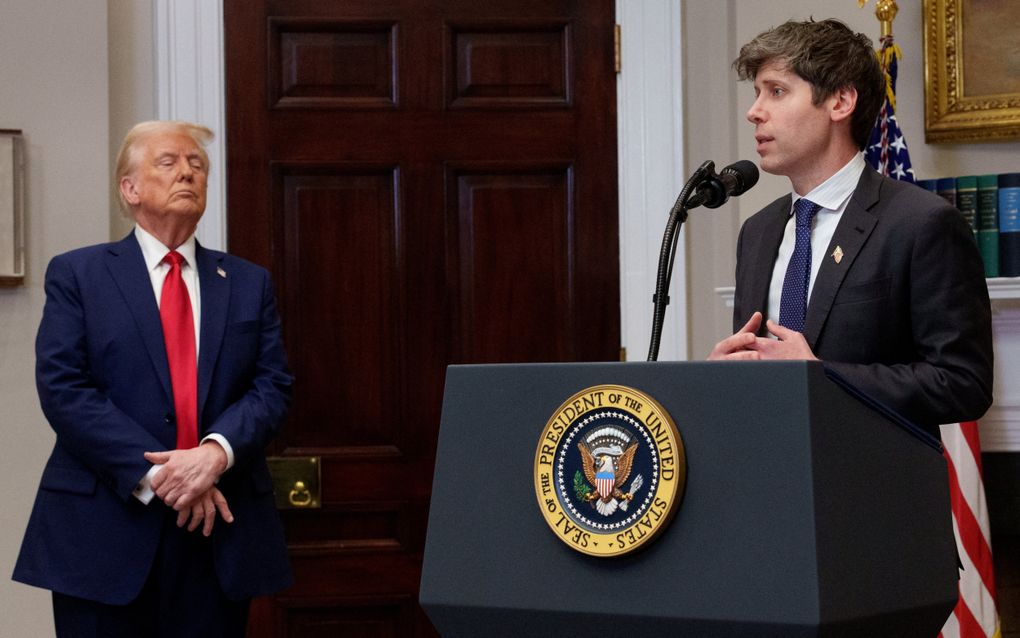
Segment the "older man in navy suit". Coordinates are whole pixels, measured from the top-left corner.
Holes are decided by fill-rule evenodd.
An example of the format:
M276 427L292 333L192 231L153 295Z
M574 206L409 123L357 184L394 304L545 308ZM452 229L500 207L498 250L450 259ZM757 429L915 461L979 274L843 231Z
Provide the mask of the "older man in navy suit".
M835 20L787 22L758 36L742 48L735 65L742 79L753 80L756 98L748 112L764 171L788 177L793 190L747 220L738 241L733 335L717 343L709 359L820 359L859 388L925 427L937 438L939 424L979 418L992 401L993 362L989 298L975 241L961 214L941 198L909 184L882 177L866 165L862 154L887 87L869 39Z
M135 231L119 242L82 248L53 258L45 276L46 303L37 339L37 384L42 408L56 435L14 573L15 580L52 590L57 636L244 636L250 598L290 586L291 574L264 453L265 446L277 432L290 400L292 379L287 368L272 284L264 268L197 244L193 234L205 208L209 162L203 147L213 136L207 128L184 122L145 122L129 131L118 158L117 177L123 207L135 217Z

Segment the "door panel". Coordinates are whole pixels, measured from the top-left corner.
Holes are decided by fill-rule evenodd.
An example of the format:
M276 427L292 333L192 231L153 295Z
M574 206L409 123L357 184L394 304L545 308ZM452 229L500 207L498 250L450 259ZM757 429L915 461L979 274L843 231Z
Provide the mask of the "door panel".
M295 397L284 432L270 450L274 455L321 457L321 508L282 511L296 577L295 587L253 605L251 636L432 636L435 632L416 603L446 365L451 363L611 360L619 353L619 307L613 3L608 0L447 0L435 4L414 0L225 0L229 250L269 268L274 275L290 362L296 378Z

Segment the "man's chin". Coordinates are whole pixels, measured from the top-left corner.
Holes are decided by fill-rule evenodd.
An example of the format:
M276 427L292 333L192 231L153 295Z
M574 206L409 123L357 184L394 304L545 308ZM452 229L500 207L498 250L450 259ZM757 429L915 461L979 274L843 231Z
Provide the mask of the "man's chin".
M196 222L200 219L204 212L205 206L204 202L198 202L194 200L190 200L182 201L178 200L168 207L168 210L171 214L185 218L193 218Z
M782 166L777 162L767 157L761 157L759 163L759 167L761 171L774 175L785 175Z

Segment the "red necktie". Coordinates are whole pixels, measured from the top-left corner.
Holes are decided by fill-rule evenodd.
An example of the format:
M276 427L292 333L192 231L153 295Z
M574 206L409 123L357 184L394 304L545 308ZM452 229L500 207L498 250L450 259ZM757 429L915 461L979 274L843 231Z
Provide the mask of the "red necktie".
M160 314L170 371L177 431L176 449L189 449L197 446L197 371L194 321L188 291L181 276L181 268L184 258L175 251L170 251L163 261L171 266L165 278L161 293Z

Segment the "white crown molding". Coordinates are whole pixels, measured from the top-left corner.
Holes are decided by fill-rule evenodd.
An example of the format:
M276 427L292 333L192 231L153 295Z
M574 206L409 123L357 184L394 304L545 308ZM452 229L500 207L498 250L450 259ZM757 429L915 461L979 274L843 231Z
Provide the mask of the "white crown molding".
M733 308L734 302L735 287L731 286L726 287L718 287L714 289L717 295L723 302L726 308Z
M981 448L983 452L1020 452L1020 406L994 404L979 422Z
M989 295L992 300L1015 300L1020 299L1020 277L1015 277L1007 278L1002 277L998 278L986 279L988 285Z

